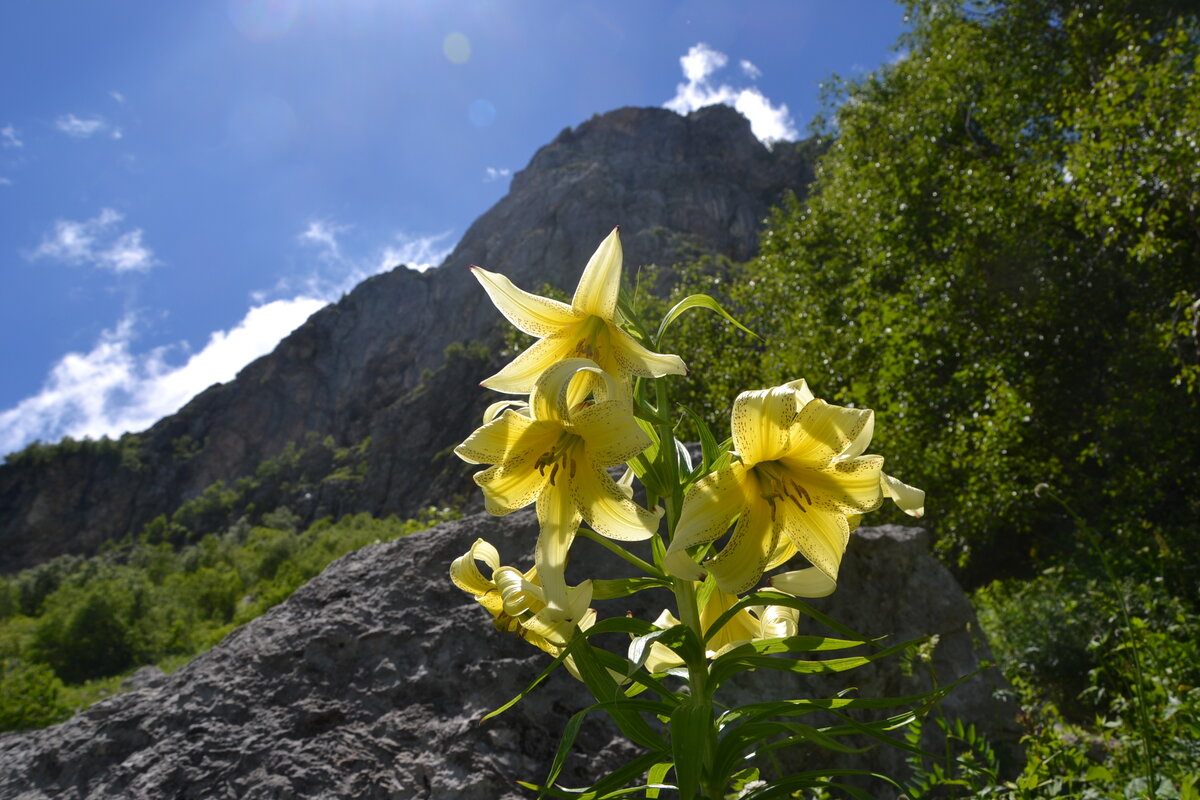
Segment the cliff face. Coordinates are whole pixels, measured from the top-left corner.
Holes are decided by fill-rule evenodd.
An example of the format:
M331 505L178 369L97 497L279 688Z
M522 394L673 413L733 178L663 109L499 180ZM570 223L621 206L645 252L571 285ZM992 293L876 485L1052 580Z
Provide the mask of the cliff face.
M651 263L667 266L701 254L721 254L742 261L754 254L763 217L788 189L802 195L812 176L812 162L801 147L766 148L753 137L747 120L728 107L714 106L683 117L661 109L619 109L562 132L514 176L509 194L473 224L441 267L421 274L401 266L363 282L339 302L317 312L270 354L245 367L233 382L210 387L181 410L141 434L133 458L95 448L0 466L0 570L15 570L63 553L92 553L106 540L137 532L157 515L169 514L217 480L232 483L313 431L343 447L371 439L363 454L365 474L350 493L323 486L300 496L300 515L361 511L407 515L428 504L444 503L464 488L466 473L447 452L474 427L483 404L480 392L467 391L495 367L486 356L471 351L447 358L447 346L457 342L497 343L500 318L465 267L474 263L509 275L519 286L535 290L545 282L569 291L595 247L614 225L621 225L627 269Z

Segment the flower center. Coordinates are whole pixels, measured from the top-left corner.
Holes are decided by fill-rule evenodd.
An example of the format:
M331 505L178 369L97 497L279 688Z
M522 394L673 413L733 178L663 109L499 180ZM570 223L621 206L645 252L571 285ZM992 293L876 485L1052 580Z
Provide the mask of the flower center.
M775 462L768 461L759 463L752 468L758 478L761 496L770 505L772 522L776 520L776 500L783 498L785 502L790 502L801 512L807 512L805 505L812 506L812 499L806 489L785 469Z
M599 317L589 316L580 327L574 355L595 361L605 367L600 358L607 350L609 336L607 323Z
M539 474L545 475L546 468L550 469L549 481L551 486L555 486L557 476L561 469L565 469L572 480L576 475L576 460L573 451L576 445L582 442L582 437L564 431L559 437L551 448L539 456L535 464Z

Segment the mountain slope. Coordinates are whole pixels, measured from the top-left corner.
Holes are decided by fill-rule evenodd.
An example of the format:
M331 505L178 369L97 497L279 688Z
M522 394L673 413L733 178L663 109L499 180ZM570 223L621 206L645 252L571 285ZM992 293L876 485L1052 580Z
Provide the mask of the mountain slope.
M363 282L339 302L320 310L269 354L245 367L233 382L213 386L139 436L125 438L119 444L37 449L0 467L0 571L18 570L62 553L92 553L105 541L138 532L157 515L168 515L218 480L230 485L295 443L331 437L336 448L369 442L354 484L319 483L289 497L302 518L356 511L406 515L430 503L445 503L464 488L466 471L446 454L473 428L483 404L475 385L494 368L484 348L446 350L455 343L478 342L496 346L501 319L466 268L473 263L509 275L518 285L535 290L543 283L570 288L596 245L614 225L621 225L627 269L650 263L669 265L707 253L743 260L753 255L762 218L787 190L803 193L813 174L809 147L784 145L768 150L752 135L748 121L730 108L716 105L683 117L662 109L621 108L561 133L513 177L510 193L474 223L441 267L421 274L401 266Z

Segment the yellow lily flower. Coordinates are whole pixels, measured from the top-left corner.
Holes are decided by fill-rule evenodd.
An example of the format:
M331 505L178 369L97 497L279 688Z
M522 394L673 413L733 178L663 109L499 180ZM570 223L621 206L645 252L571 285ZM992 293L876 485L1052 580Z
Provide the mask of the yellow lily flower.
M517 408L494 407L488 411L494 416L455 449L457 456L470 463L493 465L473 476L484 493L486 510L495 515L505 515L535 502L540 530L534 557L549 608L571 620L564 572L569 548L582 519L597 532L615 540L645 540L655 534L663 510L646 511L632 502L629 487L615 483L606 469L631 459L650 445L650 440L635 421L614 379L589 359L569 358L550 367L535 383L527 405ZM575 401L577 381L590 381L592 400Z
M714 659L747 642L794 636L798 633L799 611L788 606L751 606L736 613L707 643L706 654L709 659ZM739 599L715 588L700 610L700 626L706 630ZM653 643L644 665L651 672L661 672L684 665L682 659L673 651L661 644ZM652 625L664 630L680 623L670 612L664 610Z
M679 356L653 353L618 326L617 300L620 286L622 254L618 228L614 228L594 253L583 272L570 305L520 290L505 276L473 266L472 271L500 312L518 329L540 338L499 372L483 381L483 386L502 392L520 394L531 391L538 377L550 366L564 359L578 357L588 358L624 384L632 374L643 377L659 377L669 374L686 374L686 368Z
M499 554L494 546L482 539L478 539L466 553L452 562L450 573L452 581L491 613L495 627L502 632L512 633L556 658L568 643L576 625L584 631L595 623L596 611L588 608L592 594L592 584L589 580L568 590L568 601L574 621L567 621L552 613L548 613L543 591L538 579L536 566L524 574L514 567L501 566ZM478 564L485 564L490 569L490 577L485 577ZM575 674L574 664L568 656L567 667Z
M669 572L686 579L699 580L712 573L721 592L735 595L754 587L763 573L800 552L813 566L772 585L799 596L818 597L833 592L853 519L880 506L886 487L905 511L915 511L917 500L923 507L923 492L883 476L883 456L863 454L873 434L873 411L834 406L814 397L803 379L766 390L741 393L733 405L732 429L735 452L729 465L702 478L686 494L677 528L664 562ZM736 518L737 524L726 546L701 567L687 554L687 548L721 538Z

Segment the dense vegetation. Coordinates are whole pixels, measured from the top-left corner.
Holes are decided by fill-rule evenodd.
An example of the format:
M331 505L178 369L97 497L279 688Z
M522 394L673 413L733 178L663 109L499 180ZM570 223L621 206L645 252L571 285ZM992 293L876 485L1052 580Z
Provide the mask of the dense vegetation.
M981 2L919 0L909 4L911 31L896 62L865 78L830 83L828 118L817 125L826 148L809 199L787 203L770 219L759 257L745 265L710 260L690 267L678 292L714 292L770 344L747 337L710 315L690 316L667 343L697 366L688 402L718 427L740 388L805 377L820 397L877 410L877 450L888 454L889 471L928 490L928 519L942 555L974 589L982 618L1026 709L1031 762L1020 786L992 787L988 796L1142 797L1194 796L1200 766L1200 694L1196 656L1200 531L1200 26L1194 6L1149 0L1021 0ZM929 764L928 793L979 790L996 782L978 773L961 785L932 788L952 767ZM963 731L951 738L986 764L983 745Z
M193 544L179 548L148 530L138 541L89 559L67 555L12 576L0 577L0 730L43 726L66 718L72 711L117 689L125 675L141 665L158 664L169 670L220 641L229 631L275 606L338 557L368 544L394 539L455 516L448 510L430 509L417 520L376 519L366 514L320 520L301 532L296 514L283 507L264 515L256 526L243 518L225 530L205 534Z

